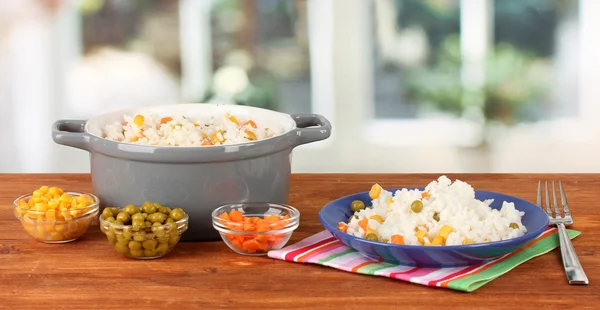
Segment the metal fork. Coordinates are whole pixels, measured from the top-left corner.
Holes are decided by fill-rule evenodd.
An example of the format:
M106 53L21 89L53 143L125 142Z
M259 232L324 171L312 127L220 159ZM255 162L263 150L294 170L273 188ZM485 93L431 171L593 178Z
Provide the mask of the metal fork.
M564 189L561 181L559 179L559 185L562 207L564 215L562 217L558 205L554 181L552 181L552 189L553 203L550 201L548 189L548 182L545 180L545 202L546 212L548 215L550 224L554 225L558 228L559 235L561 254L564 268L569 284L574 284L587 285L589 282L566 230L566 226L574 224L568 205ZM537 200L537 205L542 209L542 192L541 181L538 181ZM554 207L554 215L553 217L552 204Z

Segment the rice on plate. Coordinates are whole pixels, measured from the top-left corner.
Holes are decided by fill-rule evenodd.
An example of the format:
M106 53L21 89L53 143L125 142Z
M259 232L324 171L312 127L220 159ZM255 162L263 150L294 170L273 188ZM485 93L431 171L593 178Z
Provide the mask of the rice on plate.
M266 127L245 116L235 115L225 111L217 111L212 113L198 116L186 115L160 115L148 112L134 115L124 115L122 123L118 122L106 125L103 132L103 137L110 140L138 144L160 146L205 146L237 144L269 138L283 133L283 129Z
M482 201L476 199L474 188L467 183L459 180L452 181L445 176L441 176L433 181L422 190L404 188L393 193L384 189L378 184L373 185L369 193L372 203L372 207L366 207L362 201L354 200L350 208L355 212L350 218L348 223L340 222L337 228L351 235L376 241L398 244L434 246L473 244L505 240L522 236L528 231L520 221L524 213L515 209L514 203L503 201L500 211L490 207L493 199Z

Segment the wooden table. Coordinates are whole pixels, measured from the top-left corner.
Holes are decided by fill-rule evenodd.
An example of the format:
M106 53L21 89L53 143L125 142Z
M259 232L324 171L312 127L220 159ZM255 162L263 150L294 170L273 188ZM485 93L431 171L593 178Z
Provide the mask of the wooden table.
M586 174L552 175L498 174L478 174L448 175L469 182L477 189L501 192L534 201L538 179L563 179L576 224L572 227L583 232L573 242L590 280L589 286L569 286L566 281L558 249L529 261L472 293L466 293L424 286L378 277L352 274L316 265L298 264L261 257L248 257L233 253L223 242L181 243L167 256L159 260L143 261L125 259L113 250L97 226L78 241L61 245L51 245L37 242L26 233L12 214L12 202L17 196L31 191L42 185L51 185L73 190L88 191L92 189L89 175L30 175L0 175L0 309L33 309L69 307L73 309L119 309L184 308L188 306L205 309L222 308L266 309L299 308L314 309L343 307L362 309L407 307L406 309L428 308L435 309L475 308L480 309L496 308L517 309L548 307L564 309L600 308L600 209L597 192L600 187L600 175ZM302 221L290 244L323 230L317 216L320 208L328 202L341 196L367 190L375 181L385 187L422 186L438 176L423 174L394 175L328 174L301 174L292 176L290 203L302 212Z

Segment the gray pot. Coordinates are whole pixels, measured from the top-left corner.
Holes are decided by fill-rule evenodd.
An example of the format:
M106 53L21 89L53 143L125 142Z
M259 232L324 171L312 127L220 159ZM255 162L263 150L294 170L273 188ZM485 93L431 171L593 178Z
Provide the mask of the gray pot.
M221 240L218 232L212 227L211 212L221 205L245 202L266 202L287 203L291 165L291 154L294 147L304 144L327 139L331 133L331 124L325 117L313 114L303 115L290 115L259 108L239 106L225 106L229 109L248 114L253 118L270 126L281 126L285 133L268 139L232 145L191 147L151 146L117 142L102 138L101 131L106 124L121 120L124 114L132 115L142 109L129 109L109 113L87 120L60 120L53 123L52 136L56 143L81 149L90 152L91 171L94 193L100 198L102 209L108 206L123 207L128 204L139 205L146 201L157 202L173 208L183 208L189 215L189 228L181 240L194 241ZM223 108L223 105L203 104L179 104L145 108L163 115L172 113L199 114Z

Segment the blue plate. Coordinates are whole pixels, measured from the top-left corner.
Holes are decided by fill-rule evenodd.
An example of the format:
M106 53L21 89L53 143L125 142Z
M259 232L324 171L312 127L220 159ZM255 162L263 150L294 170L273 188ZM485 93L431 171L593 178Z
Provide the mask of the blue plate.
M380 260L393 264L421 267L451 267L464 266L484 263L512 252L522 247L540 235L549 224L548 216L541 208L530 202L514 197L498 193L482 191L475 191L475 198L481 200L494 199L491 208L500 209L504 201L513 202L517 210L525 212L522 222L528 230L525 235L513 239L479 244L448 246L430 246L400 245L373 241L357 237L341 232L337 228L339 222L346 222L353 213L350 209L351 201L360 200L368 205L372 202L367 191L340 198L329 203L322 208L319 214L319 218L322 224L330 233L347 246L356 250L371 260ZM402 188L386 189L393 192Z

